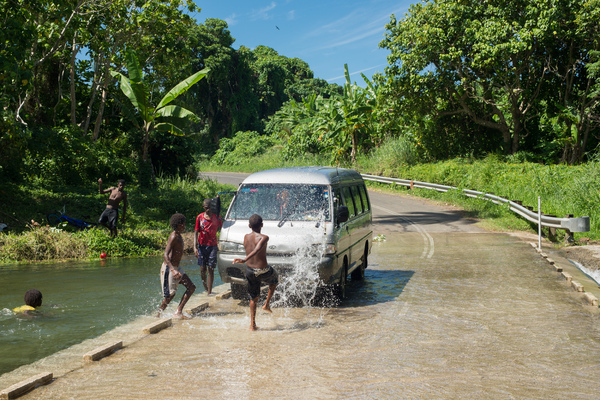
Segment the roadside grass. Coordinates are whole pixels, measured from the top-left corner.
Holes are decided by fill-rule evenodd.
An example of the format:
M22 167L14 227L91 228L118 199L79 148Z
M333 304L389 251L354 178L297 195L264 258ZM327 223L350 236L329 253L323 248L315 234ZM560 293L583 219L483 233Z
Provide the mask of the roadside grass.
M9 226L8 232L0 234L0 263L7 263L97 258L103 251L112 257L126 257L156 255L162 252L171 229L169 223L171 215L178 212L186 216L187 230L193 229L196 216L202 211L201 205L204 198L214 197L219 192L232 188L214 181L206 180L159 177L155 189L144 189L127 184L125 189L128 194L128 205L125 223L118 222L119 234L117 238L110 238L106 229L100 226L82 232L63 224L56 227L49 227L45 214L65 208L67 216L95 223L105 207L108 195L99 195L97 183L85 187L31 188L10 184L5 185L0 194L1 213L0 220ZM223 207L227 207L226 198Z

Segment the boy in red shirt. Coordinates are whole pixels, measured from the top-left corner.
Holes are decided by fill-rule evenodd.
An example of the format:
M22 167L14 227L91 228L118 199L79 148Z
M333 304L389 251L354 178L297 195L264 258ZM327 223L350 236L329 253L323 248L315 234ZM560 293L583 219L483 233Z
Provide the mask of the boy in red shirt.
M211 199L205 199L203 202L203 207L205 211L197 216L195 227L195 241L194 252L198 259L198 263L201 268L201 276L203 283L208 295L211 295L214 278L214 272L217 262L217 232L222 226L222 222L219 216L214 214L210 208Z

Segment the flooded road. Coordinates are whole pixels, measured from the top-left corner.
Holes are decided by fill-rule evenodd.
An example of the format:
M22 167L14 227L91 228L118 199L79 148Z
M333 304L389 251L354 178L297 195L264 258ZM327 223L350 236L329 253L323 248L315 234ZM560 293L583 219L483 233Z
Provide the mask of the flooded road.
M300 399L587 399L599 398L600 382L596 375L600 360L600 322L598 308L585 305L528 243L507 234L485 232L469 220L462 219L459 211L433 206L422 200L370 193L374 212L374 235L385 235L385 240L374 244L363 282L349 282L347 298L336 308L278 306L272 314L257 311L258 332L249 332L250 319L247 301L212 299L210 308L189 321L175 321L174 326L153 335L142 335L142 327L156 319L148 316L114 330L92 342L69 348L70 354L60 354L0 376L0 388L45 371L54 372L55 381L26 394L23 399L88 399L111 398L136 399L255 399L259 398ZM125 348L95 363L83 364L81 354L114 340L123 340Z
M264 397L291 399L393 398L404 399L588 399L597 397L600 386L595 370L600 363L600 339L598 311L574 299L547 264L524 242L503 234L441 232L429 234L435 246L433 257L423 253L423 238L420 232L387 233L385 242L375 244L364 282L351 283L348 298L337 308L275 308L272 315L259 312L256 318L260 332L250 332L248 306L235 300L221 300L200 316L188 321L177 321L173 327L134 342L115 354L96 363L83 366L26 395L26 399L86 399L109 398L148 399L170 398L254 399Z

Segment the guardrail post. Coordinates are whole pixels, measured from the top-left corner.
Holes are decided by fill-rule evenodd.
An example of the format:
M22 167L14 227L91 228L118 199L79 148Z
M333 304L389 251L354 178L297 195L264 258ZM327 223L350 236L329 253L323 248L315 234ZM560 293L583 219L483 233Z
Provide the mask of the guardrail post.
M572 245L574 242L574 236L572 232L570 230L566 229L565 230L565 239L564 241L565 245ZM573 214L568 214L567 213L566 218L573 218Z
M556 242L557 239L556 236L557 229L553 227L549 227L549 230L548 237L551 242ZM556 215L549 215L549 214L546 216L551 217L556 217Z
M410 189L413 190L414 189L413 184L413 180L411 180L410 183Z

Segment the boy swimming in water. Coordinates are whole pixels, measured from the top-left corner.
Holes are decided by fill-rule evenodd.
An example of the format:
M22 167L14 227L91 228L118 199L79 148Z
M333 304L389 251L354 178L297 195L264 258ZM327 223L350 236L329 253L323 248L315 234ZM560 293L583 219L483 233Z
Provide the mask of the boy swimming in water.
M183 315L183 308L196 289L190 278L178 267L183 254L184 243L181 234L186 229L185 220L185 216L181 214L175 214L171 217L170 224L173 230L169 237L163 256L163 263L161 267L160 275L161 285L164 297L159 309L157 316L158 318L170 302L175 296L177 288L180 283L187 288L174 315L174 318L189 319Z
M38 307L42 306L42 294L39 290L35 289L30 289L25 293L24 297L25 305L13 309L13 312L18 313L28 314L29 311L34 311Z
M234 259L232 263L246 263L247 268L245 274L248 281L248 290L250 298L251 323L250 330L254 331L258 329L255 323L256 306L259 299L261 282L265 282L269 285L269 289L265 303L262 308L268 313L272 313L269 305L275 289L278 283L278 277L277 273L272 267L267 264L266 254L269 237L260 233L263 226L262 217L254 213L249 220L249 226L252 230L252 232L244 236L244 246L246 253L246 258L242 259Z

